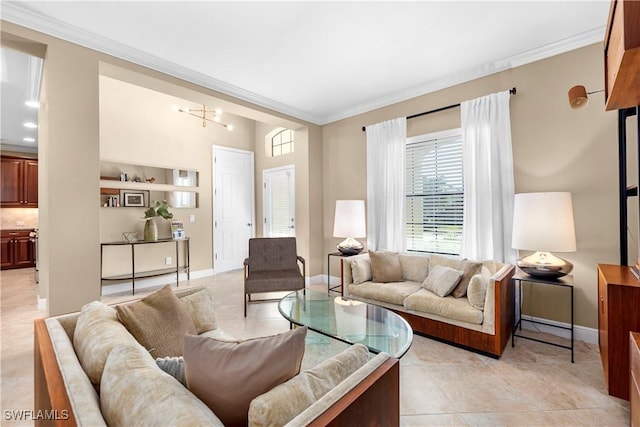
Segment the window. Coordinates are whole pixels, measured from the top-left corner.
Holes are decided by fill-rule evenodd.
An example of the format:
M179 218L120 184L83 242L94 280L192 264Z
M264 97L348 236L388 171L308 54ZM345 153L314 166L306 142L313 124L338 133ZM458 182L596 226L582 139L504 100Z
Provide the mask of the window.
M457 255L460 253L463 221L463 189L462 140L460 128L416 137L408 138L406 149L406 234L408 251L431 252Z
M295 152L294 151L294 131L290 129L283 129L272 136L271 141L271 153L272 157Z

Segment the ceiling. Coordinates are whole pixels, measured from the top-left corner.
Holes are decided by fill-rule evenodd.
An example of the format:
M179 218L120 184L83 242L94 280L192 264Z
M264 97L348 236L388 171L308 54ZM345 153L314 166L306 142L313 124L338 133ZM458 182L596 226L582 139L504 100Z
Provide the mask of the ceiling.
M316 124L323 124L594 43L603 41L610 1L470 1L372 2L368 1L330 2L150 1L26 1L14 2L2 1L2 19L75 42Z

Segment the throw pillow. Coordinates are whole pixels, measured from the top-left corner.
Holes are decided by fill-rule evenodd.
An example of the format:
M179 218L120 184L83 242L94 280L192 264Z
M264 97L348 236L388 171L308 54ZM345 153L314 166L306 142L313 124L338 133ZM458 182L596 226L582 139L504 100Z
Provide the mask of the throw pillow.
M94 301L83 306L78 317L73 337L73 346L83 369L94 385L99 385L106 361L114 346L123 343L137 344L135 339L117 319L116 310L98 301Z
M473 276L479 273L482 267L482 263L465 260L461 261L458 269L462 271L463 275L457 286L454 289L451 294L456 298L460 298L466 295L468 286L470 281Z
M126 427L134 425L147 426L223 426L222 422L208 407L174 379L159 368L153 359L139 343L115 346L107 360L101 382L100 405L103 417L110 427Z
M477 274L472 277L469 283L467 294L468 301L471 306L480 310L484 310L484 308L487 290L489 284L489 280L481 274Z
M205 287L193 293L178 298L186 308L190 315L195 325L197 334L200 334L204 332L217 329L217 323L213 306L213 297L210 289Z
M351 261L353 283L357 285L367 281L373 280L372 279L371 260L363 258L359 258Z
M226 426L247 426L250 402L256 397L268 391L298 374L304 353L307 328L301 327L278 335L253 339L238 343L221 342L210 338L188 335L184 337L184 355L187 387L220 418Z
M397 282L403 281L403 273L398 254L393 252L383 251L369 251L369 256L371 261L372 277L373 281L378 283Z
M185 334L197 334L193 320L185 307L167 285L158 291L149 295L138 301L130 304L120 305L116 307L119 319L129 331L149 352L154 358L170 356L181 356L183 352L183 338Z
M179 381L182 385L186 387L186 383L184 363L184 359L181 355L180 357L171 357L157 358L155 361L159 368Z
M360 368L367 363L369 352L366 346L360 344L356 344L339 354L298 375L290 380L255 398L250 404L248 416L250 427L282 426L286 424Z
M423 283L423 287L432 292L440 297L444 297L450 294L462 278L463 273L461 271L440 265L435 266L430 270L429 274Z

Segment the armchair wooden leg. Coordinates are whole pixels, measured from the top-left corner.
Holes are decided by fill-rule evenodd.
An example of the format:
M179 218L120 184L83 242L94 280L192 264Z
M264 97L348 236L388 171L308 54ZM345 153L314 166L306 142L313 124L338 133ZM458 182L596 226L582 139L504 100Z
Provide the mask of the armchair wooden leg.
M243 297L244 307L244 316L246 319L247 315L247 294L245 293Z

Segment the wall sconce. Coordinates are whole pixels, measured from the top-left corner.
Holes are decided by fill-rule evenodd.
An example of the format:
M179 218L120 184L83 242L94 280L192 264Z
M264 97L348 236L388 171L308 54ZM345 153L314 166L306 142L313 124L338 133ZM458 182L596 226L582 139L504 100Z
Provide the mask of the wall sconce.
M229 131L233 130L233 126L229 124L225 124L221 122L222 110L218 108L214 109L211 109L205 105L202 105L202 109L191 109L188 107L181 108L177 108L176 111L190 115L198 118L202 120L202 127L206 127L207 122L214 123L224 127ZM207 118L207 114L209 115Z
M576 109L580 108L584 106L588 103L588 95L601 92L604 92L604 89L590 92L587 92L585 86L581 85L576 85L571 88L568 92L568 96L571 109Z

